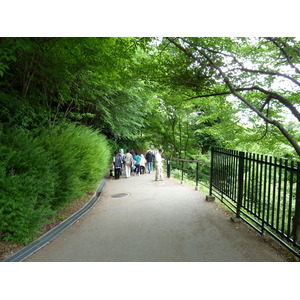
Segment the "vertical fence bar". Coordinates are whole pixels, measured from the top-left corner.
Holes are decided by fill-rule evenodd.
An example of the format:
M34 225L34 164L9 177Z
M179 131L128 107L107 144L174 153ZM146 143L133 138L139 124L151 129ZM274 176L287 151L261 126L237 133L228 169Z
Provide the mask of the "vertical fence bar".
M239 160L238 177L238 193L237 206L236 217L239 218L240 216L240 211L242 203L243 193L243 183L244 165L244 152L239 152Z
M232 199L236 199L234 197L234 184L233 186L234 179L233 181L234 175L234 151L231 151L230 162L230 196Z
M221 188L222 194L222 198L223 196L225 184L224 186L224 179L225 175L224 177L225 172L224 165L225 157L224 153L220 154L220 163L221 161L220 168L220 173L219 171L220 177Z
M269 157L269 174L268 179L269 177L268 186L268 192L267 209L267 224L271 224L269 223L270 219L270 209L271 197L271 193L272 177L272 157Z
M248 165L249 171L248 175L247 188L247 204L246 206L248 210L251 204L250 202L251 198L251 184L252 168L252 155L253 154L249 153L248 160Z
M291 238L292 233L291 230L292 224L291 226L292 214L292 209L293 193L293 189L294 171L294 161L292 161L291 164L290 182L290 188L289 199L288 216L288 228L287 230L288 234L288 238Z
M234 169L233 184L233 198L236 199L237 195L236 191L237 185L236 179L237 171L237 166L238 166L237 162L237 158L236 151L234 151L234 164L233 169L234 167L233 171Z
M282 158L280 158L280 160L279 165L280 163L279 171L278 188L277 205L277 209L276 226L277 230L279 230L279 224L281 208L280 206L281 204L281 188L282 172Z
M260 169L260 176L259 183L260 181L259 188L259 195L258 202L259 200L258 204L259 202L258 213L259 217L261 217L262 201L262 191L263 193L262 187L263 179L262 181L263 175L263 155L261 155L260 158L260 163L259 161Z
M226 196L227 184L227 172L226 174L227 168L226 170L227 157L226 153L225 153L223 161L223 194L224 192Z
M227 174L228 182L227 180L228 189L228 193L229 197L232 197L231 190L232 190L231 183L231 167L232 155L232 151L229 151L228 156L228 164L227 162L228 168L228 174L227 172L228 176Z
M168 157L167 162L167 178L170 178L171 170L171 161Z
M283 192L284 190L283 197L283 206L282 210L283 212L282 216L281 229L282 233L285 233L285 226L286 220L285 222L286 214L286 207L287 189L287 181L288 183L287 175L287 171L288 161L286 158L284 166L284 185Z
M181 184L185 183L184 182L183 177L184 179L184 161L182 161L182 173Z
M214 164L214 153L215 149L213 147L211 150L211 157L210 172L210 186L209 195L212 196L213 181L213 177L214 173L213 174Z
M229 170L230 162L230 151L227 151L226 158L226 193L229 197L230 195L230 168Z
M244 204L243 204L246 209L247 206L247 179L249 175L248 169L249 171L248 162L248 153L246 153L245 158L244 168L245 172L244 183ZM238 172L238 167L237 170ZM238 165L238 162L237 163Z
M217 171L218 175L218 188L219 186L222 190L222 178L221 173L222 175L222 157L219 151L218 154L218 163L216 164L215 165L217 169L218 173Z
M231 154L230 152L232 151L228 151L227 156L227 165L226 180L227 178L226 183L227 189L226 191L228 196L230 197L231 195L231 185L230 183L231 179L230 174L231 176L230 171L230 166L231 158Z
M215 150L214 149L212 158L213 160L212 165L211 169L212 168L210 175L210 179L212 184L212 190L214 186L218 186L219 188L219 156L217 151ZM211 189L211 194L209 195L212 195L212 191Z
M293 232L294 230L294 240L293 238L294 243L300 243L300 162L298 162L297 165L297 178L296 195L295 212L293 226L294 224Z
M224 193L226 189L226 155L227 154L223 155L222 164L222 192Z
M251 189L251 199L250 197L251 203L250 202L251 207L251 211L253 211L253 206L255 199L254 194L255 178L255 154L253 154L252 165L252 172Z
M256 168L255 179L255 185L254 202L254 214L258 215L258 211L257 213L258 207L258 194L259 176L259 156L260 155L256 154L256 159L254 155Z
M221 189L221 193L223 194L224 187L223 184L223 173L224 175L223 166L223 161L224 155L219 152L218 155L219 153L219 162L218 166L219 182L219 186Z
M264 180L263 197L263 206L262 211L263 209L262 216L262 220L261 231L262 235L264 233L265 217L266 202L267 182L267 156L265 156L264 163Z
M275 156L274 163L274 167L273 188L273 193L272 197L273 195L272 206L272 216L271 223L273 228L274 228L275 210L275 206L276 190L276 181L277 183L276 179L277 163L277 159Z
M199 178L198 172L199 170L199 164L197 161L196 166L196 185L195 190L199 190L198 184Z

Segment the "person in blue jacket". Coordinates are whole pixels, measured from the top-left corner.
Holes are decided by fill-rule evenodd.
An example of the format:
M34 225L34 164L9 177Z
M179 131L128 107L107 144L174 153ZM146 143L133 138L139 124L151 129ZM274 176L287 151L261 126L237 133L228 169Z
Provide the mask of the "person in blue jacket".
M135 152L135 156L134 154L133 159L136 161L135 166L136 167L135 170L136 173L139 177L140 175L141 169L140 165L141 159L141 157L138 152Z

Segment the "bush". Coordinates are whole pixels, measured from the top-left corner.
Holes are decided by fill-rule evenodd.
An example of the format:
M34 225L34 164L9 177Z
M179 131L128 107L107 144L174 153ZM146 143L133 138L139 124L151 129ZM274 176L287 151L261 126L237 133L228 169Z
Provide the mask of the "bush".
M65 125L56 126L53 130L46 129L40 130L34 134L18 129L11 130L5 134L0 130L0 237L4 240L24 243L28 243L38 234L40 229L54 213L57 209L61 208L69 202L83 196L89 191L97 186L98 182L106 172L110 158L110 151L106 139L95 131L83 126Z
M53 171L50 161L50 157L42 147L38 145L37 141L24 132L18 130L14 130L6 134L0 133L0 211L0 235L2 239L15 241L24 243L28 243L33 236L37 233L39 228L44 224L47 217L53 215L51 208L51 202L54 196L56 187L55 184L57 176Z
M63 124L55 128L50 132L46 129L41 135L40 141L44 148L50 153L55 166L55 171L58 176L58 186L52 204L54 208L58 208L64 205L70 201L82 196L88 191L96 186L99 180L106 173L110 156L110 151L106 140L104 136L100 135L95 131L82 125L78 126L74 124Z

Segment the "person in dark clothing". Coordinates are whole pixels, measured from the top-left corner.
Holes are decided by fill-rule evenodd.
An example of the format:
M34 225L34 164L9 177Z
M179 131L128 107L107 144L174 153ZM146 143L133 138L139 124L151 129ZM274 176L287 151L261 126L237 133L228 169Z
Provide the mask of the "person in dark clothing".
M115 179L119 179L120 177L121 170L122 166L122 157L120 153L118 152L120 151L115 151L114 162L115 175Z
M153 162L154 156L153 154L149 149L146 154L145 158L147 162L148 169L148 173L151 173L153 170Z

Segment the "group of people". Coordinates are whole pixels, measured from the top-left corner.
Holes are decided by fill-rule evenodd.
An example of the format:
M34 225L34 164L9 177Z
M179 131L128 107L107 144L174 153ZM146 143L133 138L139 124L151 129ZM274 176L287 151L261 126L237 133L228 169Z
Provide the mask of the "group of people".
M128 178L133 174L139 176L146 172L146 165L147 167L147 171L149 174L153 172L153 161L156 171L155 180L163 180L163 160L164 160L161 156L164 151L163 149L158 149L160 150L155 152L148 149L146 155L140 154L136 151L130 150L128 149L124 154L122 149L119 151L115 151L115 155L113 159L113 167L114 167L111 171L110 175L115 177L115 179L119 179L125 170L125 177Z

